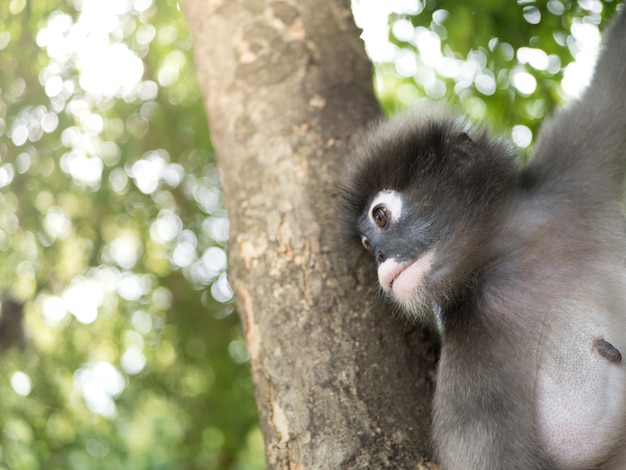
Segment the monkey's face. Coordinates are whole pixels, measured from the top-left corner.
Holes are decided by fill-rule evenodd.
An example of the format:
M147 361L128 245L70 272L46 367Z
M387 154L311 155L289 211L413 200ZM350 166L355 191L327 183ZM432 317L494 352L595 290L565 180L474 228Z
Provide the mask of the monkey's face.
M378 280L383 291L406 311L415 314L421 311L425 307L430 307L433 300L429 292L430 278L436 270L435 262L437 255L434 241L437 237L437 224L426 211L418 214L403 194L392 190L385 190L374 195L359 220L362 245L373 258L377 266Z
M454 300L489 254L486 246L496 224L498 209L505 206L518 177L514 158L507 146L491 143L485 133L471 131L464 125L455 121L424 118L410 114L403 117L382 123L367 136L349 161L338 188L338 215L344 241L360 240L376 263L379 282L384 293L410 315L424 317L435 306Z

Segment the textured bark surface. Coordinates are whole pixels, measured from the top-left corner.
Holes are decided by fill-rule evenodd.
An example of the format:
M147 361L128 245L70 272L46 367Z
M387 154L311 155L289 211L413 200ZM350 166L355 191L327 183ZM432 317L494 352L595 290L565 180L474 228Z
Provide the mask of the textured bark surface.
M269 469L432 468L421 461L429 452L430 403L433 387L436 350L432 337L392 315L377 297L373 269L365 260L333 250L332 238L334 218L331 188L355 131L380 114L371 86L371 66L366 57L347 0L183 0L183 5L189 21L213 140L221 169L231 226L229 249L229 276L246 337L262 427L266 444Z

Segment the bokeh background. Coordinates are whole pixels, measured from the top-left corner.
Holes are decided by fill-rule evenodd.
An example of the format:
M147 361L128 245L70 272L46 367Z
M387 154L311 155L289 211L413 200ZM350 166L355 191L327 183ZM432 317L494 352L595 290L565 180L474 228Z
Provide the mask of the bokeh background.
M0 5L0 377L0 469L224 469L255 470L264 468L263 450L247 362L248 358L226 277L228 221L193 62L191 42L181 7L176 0L3 0ZM578 95L588 80L600 41L601 24L615 11L616 2L549 0L466 0L360 0L353 8L374 67L373 80L382 105L389 114L408 106L444 99L474 120L486 123L512 140L524 157L530 153L539 124L556 105Z

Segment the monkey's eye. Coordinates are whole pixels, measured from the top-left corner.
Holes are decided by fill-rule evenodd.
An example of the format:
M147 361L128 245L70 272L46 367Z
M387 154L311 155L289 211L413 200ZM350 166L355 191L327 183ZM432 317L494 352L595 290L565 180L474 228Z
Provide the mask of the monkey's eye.
M377 225L381 228L385 228L387 225L391 214L388 208L382 205L378 205L373 209L372 214L373 219Z
M367 237L363 235L361 237L361 242L366 251L371 255L372 253L372 248L370 243Z

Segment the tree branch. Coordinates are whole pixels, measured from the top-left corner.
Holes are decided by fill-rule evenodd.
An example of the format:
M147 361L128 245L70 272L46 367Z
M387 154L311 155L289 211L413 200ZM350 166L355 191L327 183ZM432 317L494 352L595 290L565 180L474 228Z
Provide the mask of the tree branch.
M373 270L332 249L333 207L332 184L349 149L350 136L380 114L371 86L371 65L366 57L347 1L183 0L195 43L195 51L213 139L224 178L223 183L230 220L229 275L247 340L269 467L285 469L374 468L419 468L419 463L429 451L430 406L437 349L432 337L395 319L375 294Z

